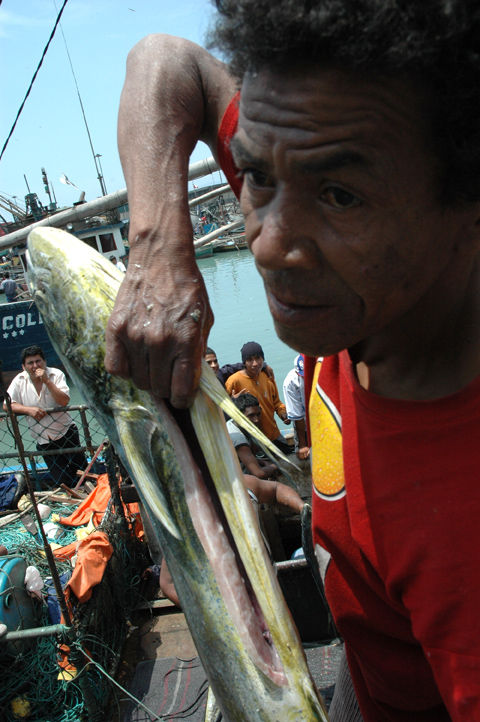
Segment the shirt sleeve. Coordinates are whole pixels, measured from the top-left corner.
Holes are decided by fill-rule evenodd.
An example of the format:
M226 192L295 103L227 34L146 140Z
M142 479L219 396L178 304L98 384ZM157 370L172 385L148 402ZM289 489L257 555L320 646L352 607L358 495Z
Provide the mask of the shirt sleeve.
M240 361L240 363L231 364L227 364L222 366L217 373L217 378L219 378L220 382L225 386L227 379L232 375L238 371L243 370L243 365Z
M47 372L49 377L53 382L58 389L65 393L70 397L70 390L67 383L65 375L60 369L56 369L47 367Z
M234 379L232 375L226 380L225 384L225 388L228 394L231 395L232 391L237 391L238 389L236 383L236 379Z
M295 379L287 376L286 381L283 386L283 391L287 413L289 418L295 421L305 418L305 409L300 386L295 383Z
M236 92L226 109L220 125L217 142L217 152L220 165L237 198L239 197L242 185L242 180L234 163L230 148L230 142L234 135L237 129L239 108L240 92Z
M10 397L12 402L19 403L23 405L23 403L20 391L19 382L19 376L16 376L11 382L7 390L7 392Z

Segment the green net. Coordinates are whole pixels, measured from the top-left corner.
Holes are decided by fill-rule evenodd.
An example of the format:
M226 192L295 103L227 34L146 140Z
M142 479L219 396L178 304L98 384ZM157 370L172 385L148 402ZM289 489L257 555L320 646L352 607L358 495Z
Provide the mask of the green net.
M92 596L86 603L80 604L72 597L72 628L67 639L53 636L17 641L6 650L0 643L0 719L8 722L24 718L32 722L106 721L111 718L107 712L111 701L112 681L108 678L114 676L118 666L130 616L137 603L141 571L150 563L146 545L138 540L133 533L133 520L125 517L122 506L110 503L99 528L106 533L113 548L113 554L107 565L102 581L93 590ZM0 541L10 552L16 549L28 564L37 567L43 579L51 575L43 548L38 538L27 531L19 518L0 529ZM69 645L68 660L77 670L76 676L67 682L59 678L59 657L62 643ZM51 624L46 605L38 602L38 626ZM53 514L68 516L72 511L72 507L48 502ZM62 546L76 540L76 532L64 526L65 532L60 539ZM59 576L71 569L70 561L56 561ZM119 498L116 490L112 498ZM43 522L48 523L52 516Z

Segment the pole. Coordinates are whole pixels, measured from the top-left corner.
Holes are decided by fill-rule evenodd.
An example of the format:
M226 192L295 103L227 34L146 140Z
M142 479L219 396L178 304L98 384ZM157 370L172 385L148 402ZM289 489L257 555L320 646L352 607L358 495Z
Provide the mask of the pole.
M106 184L104 179L103 170L100 159L101 158L101 154L96 154L96 156L95 156L98 160L98 164L100 169L99 180L101 185L103 189L103 194L104 196L108 194L107 191Z

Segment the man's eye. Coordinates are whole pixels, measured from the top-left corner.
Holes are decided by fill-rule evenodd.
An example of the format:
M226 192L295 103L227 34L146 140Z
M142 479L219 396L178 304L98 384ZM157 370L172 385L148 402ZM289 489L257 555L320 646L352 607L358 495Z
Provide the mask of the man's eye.
M267 187L271 187L272 183L271 178L265 173L261 171L254 168L247 168L242 171L243 176L249 184L249 185L262 188Z
M361 204L361 200L351 193L341 188L333 186L327 188L322 192L321 197L322 200L335 208L345 209L355 207Z

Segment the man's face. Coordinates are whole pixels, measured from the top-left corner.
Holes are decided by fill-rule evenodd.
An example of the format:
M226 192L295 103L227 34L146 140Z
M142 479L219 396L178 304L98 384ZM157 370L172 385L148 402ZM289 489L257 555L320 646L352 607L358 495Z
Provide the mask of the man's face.
M256 379L259 375L263 366L264 360L261 355L255 355L245 360L244 364L247 375L252 378Z
M471 210L443 209L437 199L439 188L435 157L428 147L429 132L419 97L406 82L395 80L368 82L339 71L314 68L311 72L278 74L264 71L243 80L238 131L231 144L234 158L244 177L240 203L246 219L246 237L265 286L268 301L278 335L293 348L312 355L328 355L364 341L358 348L366 349L371 339L380 338L384 348L400 337L399 327L408 328L407 319L419 323L419 309L433 309L449 285L444 281L456 250L470 230Z
M261 411L260 406L248 406L244 411L245 416L254 424L258 427L260 427Z
M44 359L42 359L40 355L35 355L33 356L26 356L23 365L23 369L32 377L34 377L36 369L39 368L46 369L46 363Z
M212 370L216 373L219 369L219 364L217 358L215 354L206 354L205 356L205 360Z

